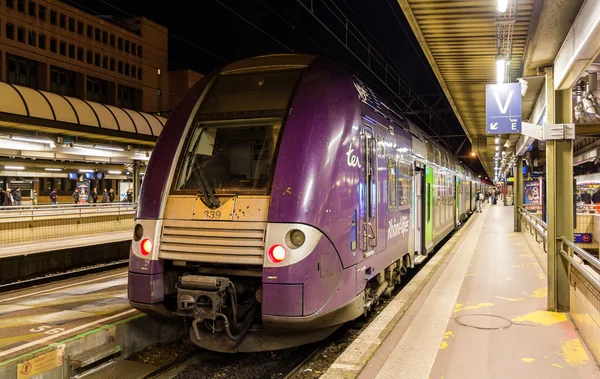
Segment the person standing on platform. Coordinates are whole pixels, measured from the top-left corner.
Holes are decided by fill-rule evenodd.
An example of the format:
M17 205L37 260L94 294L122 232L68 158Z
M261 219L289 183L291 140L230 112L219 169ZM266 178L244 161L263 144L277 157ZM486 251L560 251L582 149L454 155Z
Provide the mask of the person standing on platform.
M583 190L580 195L581 197L581 201L585 203L586 204L591 204L592 202L592 197L588 191L587 190Z
M476 212L482 213L482 203L484 199L484 195L483 192L479 191L476 194Z
M19 206L23 205L22 204L22 194L19 186L14 191L13 193L14 205Z
M53 206L57 206L57 190L55 189L53 189L49 196L52 204Z
M592 196L592 201L595 205L596 204L600 203L600 187Z
M109 200L111 203L114 202L115 196L114 190L111 188L109 191Z
M78 190L75 190L72 195L74 202L74 204L78 204L79 202L79 198L80 196Z
M4 191L0 186L0 207L4 206L4 201L6 196L6 192L4 192Z
M97 203L98 196L97 189L98 188L94 188L91 197L92 195L92 201L94 204Z
M130 187L127 191L127 196L126 194L127 202L132 203L133 201L133 192L131 188Z
M101 202L104 203L108 203L109 199L109 196L107 191L106 188L103 190Z
M13 204L13 196L9 187L6 191L5 203L3 204L6 206L12 206Z
M38 205L37 192L34 188L31 193L31 198L33 207Z

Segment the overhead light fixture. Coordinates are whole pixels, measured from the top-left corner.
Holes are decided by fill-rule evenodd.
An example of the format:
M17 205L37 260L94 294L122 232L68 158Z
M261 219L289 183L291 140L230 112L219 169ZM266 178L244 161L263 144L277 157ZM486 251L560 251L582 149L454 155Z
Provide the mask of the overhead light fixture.
M26 168L23 166L4 166L5 169L10 170L23 170Z
M85 169L79 169L78 171L81 173L93 173L94 171L95 170Z
M113 171L109 170L108 173L111 174L119 175L123 173L120 171Z
M120 147L107 146L97 145L92 146L97 149L115 151L125 151L125 149Z
M505 58L504 56L500 55L496 58L496 74L497 84L503 84L505 81L505 77L506 67L507 67L509 63Z
M92 148L95 146L91 145L76 143L75 143L74 142L73 147L84 148Z
M501 138L497 137L495 139L495 144L499 144L500 143L500 139Z
M473 157L477 156L476 155L476 154L473 150L473 153L472 151L470 155Z
M19 141L27 142L40 143L48 144L52 144L55 142L54 141L47 139L32 138L26 137L16 136L12 136L11 139Z
M59 172L63 170L60 168L45 168L45 171Z
M503 13L504 13L507 11L508 5L508 0L498 0L498 4L497 8L498 12Z
M495 146L495 150L498 151L500 150L500 147L499 146Z

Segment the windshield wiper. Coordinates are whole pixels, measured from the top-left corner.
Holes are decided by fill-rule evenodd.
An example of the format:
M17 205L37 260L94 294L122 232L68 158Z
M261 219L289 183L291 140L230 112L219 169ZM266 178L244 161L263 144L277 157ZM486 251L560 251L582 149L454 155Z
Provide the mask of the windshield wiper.
M215 195L215 193L205 175L203 171L203 164L198 161L198 155L195 155L193 159L193 166L192 173L194 174L196 181L200 184L205 200L210 208L216 208L220 207L220 203L219 199Z

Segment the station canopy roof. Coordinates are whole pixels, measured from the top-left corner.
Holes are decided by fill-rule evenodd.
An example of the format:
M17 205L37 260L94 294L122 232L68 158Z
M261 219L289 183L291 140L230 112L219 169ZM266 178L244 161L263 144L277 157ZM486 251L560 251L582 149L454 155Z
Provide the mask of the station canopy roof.
M456 116L489 175L493 176L494 171L495 137L486 135L485 86L496 82L496 57L498 53L498 22L497 1L489 0L397 0L411 27ZM514 21L510 21L510 43L512 47L509 69L510 81L515 82L520 76L527 76L529 88L523 100L523 120L527 120L531 115L537 98L544 84L543 77L538 80L534 78L537 69L552 64L584 0L553 1L519 0L508 2L514 15ZM511 135L512 147L519 135ZM506 135L501 144L505 143Z
M60 95L16 85L0 82L0 128L7 128L38 133L61 134L65 135L133 144L153 146L166 122L166 118L147 113L117 107Z

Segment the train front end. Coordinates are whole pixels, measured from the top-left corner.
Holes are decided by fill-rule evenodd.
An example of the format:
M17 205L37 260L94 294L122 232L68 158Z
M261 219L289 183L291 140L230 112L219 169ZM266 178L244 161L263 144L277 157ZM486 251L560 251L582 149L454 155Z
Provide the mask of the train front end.
M340 102L339 95L328 104L320 99L315 80L339 82L340 78L326 77L335 71L331 64L311 69L314 57L299 55L254 58L232 64L193 87L171 117L150 160L140 198L129 264L129 299L132 306L144 312L173 319L184 318L193 343L210 350L226 352L274 350L312 342L324 338L342 323L360 315L364 309L354 270L345 270L334 240L341 236L348 242L356 218L354 189L359 173L347 174L346 155L334 153L336 145L352 142L352 123L360 115L351 107L313 125L307 124L307 112L323 106L333 113ZM346 80L347 97L352 105L357 101L351 80ZM347 185L331 186L333 179L342 177ZM347 226L347 230L337 230L331 219ZM340 119L333 127L326 123ZM319 192L326 184L328 193Z

